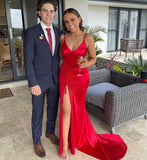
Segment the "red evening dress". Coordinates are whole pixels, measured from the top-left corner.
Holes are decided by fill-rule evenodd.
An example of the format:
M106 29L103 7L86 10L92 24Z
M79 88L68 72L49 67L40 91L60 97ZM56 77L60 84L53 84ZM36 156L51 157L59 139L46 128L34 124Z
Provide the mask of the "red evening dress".
M79 56L85 56L87 52L87 50L85 40L85 35L83 41L79 46L78 48L73 51L67 46L66 41L66 37L65 35L61 48L63 57L63 61L60 70L59 86L60 90L60 108L59 137L60 141L59 146L59 154L62 155L63 130L62 127L63 127L62 120L62 111L63 97L66 92L66 86L68 87L71 105L71 119L69 135L69 147L71 151L72 154L75 154L75 148L76 148L81 151L98 159L103 160L120 160L125 154L127 150L127 147L125 143L121 138L119 135L111 134L97 134L94 129L91 123L89 118L85 107L86 93L89 83L89 75L88 70L87 68L81 69L81 74L84 76L76 76L79 72L79 68L77 64L78 55Z

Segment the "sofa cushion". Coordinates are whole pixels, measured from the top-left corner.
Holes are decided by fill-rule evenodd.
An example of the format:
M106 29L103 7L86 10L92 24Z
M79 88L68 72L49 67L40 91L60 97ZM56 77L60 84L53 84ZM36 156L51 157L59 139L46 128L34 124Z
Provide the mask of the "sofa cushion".
M86 101L93 104L98 106L103 109L104 108L103 106L104 102L105 94L109 89L109 91L119 88L121 88L111 83L107 82L102 82L104 83L99 83L88 87L86 95Z

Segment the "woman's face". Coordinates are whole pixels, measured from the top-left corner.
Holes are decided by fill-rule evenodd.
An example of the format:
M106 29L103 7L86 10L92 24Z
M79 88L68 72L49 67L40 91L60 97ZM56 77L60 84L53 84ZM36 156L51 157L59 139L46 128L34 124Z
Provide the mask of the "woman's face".
M65 14L63 18L64 20L65 25L68 31L71 32L77 31L79 28L79 23L81 22L81 18L76 16L76 15L72 13L68 13L66 14Z

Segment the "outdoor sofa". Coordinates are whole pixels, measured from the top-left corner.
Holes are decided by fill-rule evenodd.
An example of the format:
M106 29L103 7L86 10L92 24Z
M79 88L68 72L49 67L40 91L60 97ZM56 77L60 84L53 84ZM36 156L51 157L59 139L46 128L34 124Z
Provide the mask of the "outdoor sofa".
M91 112L107 124L111 133L115 133L115 128L120 125L136 118L144 115L145 118L147 118L147 83L141 83L139 82L139 78L126 73L119 72L112 69L100 69L98 70L90 71L90 84L87 91L86 98L86 106L87 110Z

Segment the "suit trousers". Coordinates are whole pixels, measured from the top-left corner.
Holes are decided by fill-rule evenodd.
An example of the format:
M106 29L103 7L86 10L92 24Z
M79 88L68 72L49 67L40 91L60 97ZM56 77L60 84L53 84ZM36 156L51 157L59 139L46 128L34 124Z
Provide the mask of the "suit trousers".
M40 142L40 138L42 134L42 126L43 116L44 108L45 98L46 96L47 104L47 117L46 128L46 132L50 134L54 134L55 132L55 127L57 115L58 108L59 94L59 85L56 85L54 84L52 85L44 91L43 91L41 95L38 96L32 95L32 135L34 143L34 144L38 144Z

